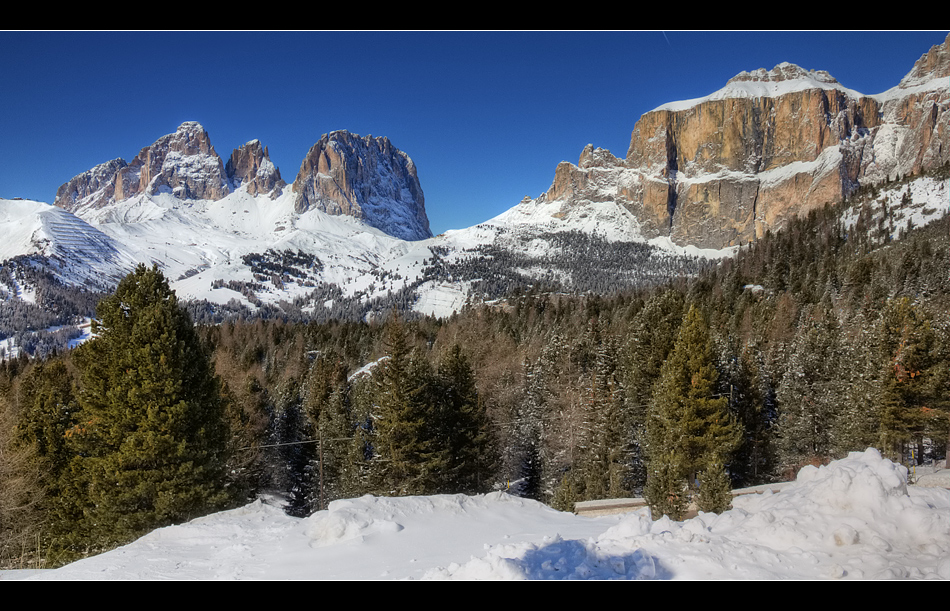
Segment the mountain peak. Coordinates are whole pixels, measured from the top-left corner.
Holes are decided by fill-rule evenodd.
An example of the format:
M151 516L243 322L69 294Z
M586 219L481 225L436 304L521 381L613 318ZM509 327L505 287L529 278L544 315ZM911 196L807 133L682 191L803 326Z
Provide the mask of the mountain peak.
M272 200L280 195L286 183L282 179L278 168L271 162L267 148L263 146L259 140L255 139L234 150L226 165L226 173L231 186L235 190L245 184L249 195L268 194Z
M769 82L774 83L798 80L807 80L823 84L838 84L837 80L832 77L828 72L820 70L807 70L795 64L783 61L772 69L767 71L763 68L752 71L744 71L730 79L727 83L750 82Z
M360 136L345 130L336 130L323 135L311 148L303 162L293 185L295 196L295 210L300 213L315 209L333 215L345 215L357 218L376 228L401 239L416 240L432 237L424 205L424 196L413 161L403 152L394 147L387 137Z
M751 71L744 71L729 79L724 87L706 96L687 100L671 102L658 107L653 111L669 111L676 112L697 106L705 102L742 98L776 98L793 93L811 90L837 90L853 98L863 97L860 93L846 88L827 72L822 70L807 70L791 63L782 62L770 70L762 68Z
M917 61L909 73L901 80L900 87L905 88L926 84L936 79L944 79L950 76L950 33L942 45L935 45ZM946 83L940 84L945 87Z
M210 137L201 124L194 121L183 122L173 133L161 137L151 145L143 148L129 164L120 158L100 165L73 178L58 189L54 205L73 212L83 209L97 209L141 194L170 193L180 199L220 199L229 193L223 163L211 144Z

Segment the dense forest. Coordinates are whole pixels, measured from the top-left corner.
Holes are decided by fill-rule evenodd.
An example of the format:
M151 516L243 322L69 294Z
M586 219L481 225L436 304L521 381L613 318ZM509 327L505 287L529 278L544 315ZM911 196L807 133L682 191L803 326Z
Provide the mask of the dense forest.
M707 512L728 508L730 488L790 479L802 465L822 463L871 446L908 465L945 458L950 430L950 238L946 218L922 227L891 231L887 214L871 207L876 190L867 188L845 204L816 211L744 247L717 266L700 266L661 282L609 285L610 274L591 274L592 287L568 287L524 282L497 299L474 304L444 320L398 311L366 321L349 316L300 321L284 317L203 321L193 305L178 304L158 269L139 269L96 309L100 337L75 350L4 360L0 369L0 561L9 566L52 566L132 540L148 530L262 497L279 502L293 515L306 516L336 499L365 494L390 495L485 492L500 488L568 511L579 500L642 495L656 511L680 518L691 501ZM280 273L258 260L262 275ZM845 224L845 206L856 212Z

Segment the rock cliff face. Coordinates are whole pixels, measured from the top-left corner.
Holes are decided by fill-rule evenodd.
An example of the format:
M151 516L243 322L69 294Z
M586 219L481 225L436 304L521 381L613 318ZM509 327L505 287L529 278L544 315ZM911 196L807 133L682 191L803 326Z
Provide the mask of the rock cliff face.
M720 90L704 98L665 105L643 115L634 128L626 158L620 161L608 152L587 147L576 164L560 163L545 201L560 200L564 210L591 201L612 199L639 219L645 237L669 236L675 243L716 249L749 242L770 229L780 228L790 217L848 196L858 185L945 164L950 158L950 138L947 77L950 72L950 39L923 56L898 86L882 94L868 97L846 88L825 72L805 70L790 63L737 75Z
M295 209L299 214L315 208L329 214L353 216L393 236L408 240L417 240L432 237L424 206L424 197L414 164L408 156L394 147L386 137L358 136L345 131L335 131L323 136L309 151L292 186L295 197Z
M200 124L186 121L172 134L164 136L140 152L130 164L119 158L102 164L73 178L58 189L54 204L71 212L94 210L141 195L168 193L181 200L220 200L243 186L251 196L266 196L276 200L286 186L277 167L271 162L268 150L256 139L234 150L225 166L211 144L208 134ZM343 130L324 135L310 150L292 187L297 213L315 209L331 214L353 216L393 236L409 240L431 237L422 191L413 161L386 138L360 137Z
M115 180L116 173L128 165L125 160L118 158L99 165L76 176L59 187L54 201L55 205L70 211L74 211L86 205L90 205L96 208L114 200Z
M231 156L225 168L230 185L235 190L245 184L249 195L269 195L272 200L280 195L286 183L281 178L279 170L270 160L267 148L262 146L259 140L253 140L233 151Z
M159 138L155 143L146 147L129 163L119 159L101 165L68 181L58 191L53 204L73 212L83 209L98 209L115 202L120 202L140 194L170 193L179 199L221 199L230 192L223 164L210 142L210 138L202 126L195 122L185 122L173 133Z
M168 191L181 200L203 199L218 200L227 195L229 191L223 164L210 142L210 138L202 126L195 122L186 122L181 125L175 133L164 136L150 146L143 149L129 165L118 172L116 183L116 200L122 200L143 192L151 194Z

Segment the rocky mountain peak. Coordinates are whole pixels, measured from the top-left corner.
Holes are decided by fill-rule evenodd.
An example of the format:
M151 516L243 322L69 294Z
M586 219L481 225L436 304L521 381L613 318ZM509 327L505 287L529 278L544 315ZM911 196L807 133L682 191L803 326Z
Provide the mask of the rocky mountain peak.
M717 249L747 243L767 231L781 228L790 218L844 198L860 186L942 165L950 159L950 97L945 78L950 75L950 38L921 57L899 86L881 95L865 96L842 85L825 70L808 70L787 61L772 68L739 73L718 90L702 97L667 103L641 116L634 126L626 158L615 163L611 154L587 145L576 166L565 161L558 165L551 188L544 195L546 202L559 201L558 215L611 200L636 218L645 238L668 237L678 244Z
M230 193L223 164L211 143L210 136L198 122L184 122L174 133L164 136L148 147L143 148L137 157L117 175L115 199L120 201L142 192L149 194L168 192L183 200L201 199L218 200Z
M97 208L114 200L115 177L117 172L128 165L124 159L119 158L100 164L74 177L59 187L54 201L55 205L66 210L75 211L88 205Z
M85 210L94 210L141 195L170 194L180 200L220 200L243 186L251 196L266 195L275 200L286 185L277 167L271 162L267 148L258 140L253 140L234 150L225 166L212 145L209 135L199 122L190 121L181 124L175 132L165 135L146 147L129 163L120 158L101 164L67 181L58 191L54 204L75 213ZM340 130L324 134L310 150L293 185L296 212L318 209L330 214L353 216L395 237L412 240L432 237L424 205L424 196L413 161L384 137L361 136Z
M359 219L393 236L409 240L417 240L432 237L424 205L424 197L414 163L407 155L393 146L387 137L358 136L343 129L325 134L311 148L304 160L292 187L295 197L295 210L300 213L315 209L334 215L347 215Z
M586 145L579 158L578 167L582 169L587 169L593 167L601 167L606 168L623 166L623 161L614 156L610 151L599 147L596 148L591 144Z
M730 79L727 84L742 82L769 82L776 83L797 80L811 80L817 83L832 84L839 83L828 72L819 70L807 70L795 64L782 62L769 71L762 68L752 71L744 71Z
M900 87L905 88L915 86L926 83L938 78L945 78L950 77L950 33L941 45L935 45L917 61L909 73L901 80Z
M198 122L185 122L173 133L162 136L151 145L143 148L129 164L120 158L100 165L71 179L58 190L53 204L75 213L80 209L97 209L142 194L170 193L183 200L194 199L221 199L230 192L226 178L223 163L211 144L209 135Z
M286 182L281 179L279 169L271 162L268 149L261 144L259 140L255 139L234 150L225 167L226 174L232 189L236 189L244 185L250 195L268 194L272 200L280 195Z

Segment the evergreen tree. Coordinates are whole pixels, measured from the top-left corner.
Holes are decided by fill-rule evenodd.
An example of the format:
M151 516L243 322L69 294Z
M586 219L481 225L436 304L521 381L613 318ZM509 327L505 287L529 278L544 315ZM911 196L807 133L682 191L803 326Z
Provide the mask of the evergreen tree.
M779 409L778 435L779 439L780 462L793 470L814 460L822 461L832 456L834 447L833 428L834 417L842 402L845 384L839 369L840 353L839 326L835 313L829 304L824 303L803 310L785 374L776 392Z
M880 418L880 377L882 369L880 365L880 350L877 344L877 335L874 323L867 320L862 312L858 312L848 324L851 330L842 345L842 365L840 373L844 387L839 406L834 415L834 452L836 456L844 456L851 451L861 451L872 446L877 446Z
M742 349L730 346L720 366L721 392L729 395L730 409L743 433L742 441L733 456L729 471L736 485L751 485L762 483L771 470L773 461L772 434L774 415L766 409L764 385L761 378L759 361L761 354L753 345Z
M508 446L509 471L511 480L518 483L516 490L520 496L541 501L545 494L545 477L548 472L549 458L545 448L547 403L544 385L545 381L540 364L527 361L524 365L524 392L513 413L513 425Z
M726 464L741 440L741 432L728 410L728 397L716 397L717 371L715 365L712 343L702 314L695 306L691 306L685 317L670 357L663 366L652 404L647 425L647 437L649 442L650 476L658 478L662 481L651 486L649 481L645 494L651 506L658 507L666 502L661 494L671 496L681 483L690 489L694 487L697 474L717 462Z
M221 509L230 500L225 485L226 414L217 377L213 373L210 356L199 341L191 321L158 268L141 265L120 282L114 294L100 302L92 329L96 338L77 349L74 357L82 378L78 424L68 432L76 457L72 465L73 475L82 486L79 500L84 516L82 527L89 536L86 543L97 547L124 543L154 528L177 523Z
M673 451L657 452L653 454L648 465L648 476L644 490L644 498L648 503L654 516L658 517L664 515L673 520L683 520L688 504L687 482L677 454Z
M444 465L439 476L441 492L458 492L472 494L487 491L494 474L496 461L493 437L484 404L477 391L473 369L457 343L440 360L438 371L437 415L435 421L434 442L445 452Z
M881 377L881 415L879 437L882 451L892 458L899 460L903 458L905 447L912 441L917 441L925 432L929 414L941 399L933 382L940 364L935 352L935 336L928 317L906 297L889 301L882 315L880 330L880 346L884 363L884 370Z
M273 484L276 490L286 495L286 503L285 511L290 515L300 518L311 514L317 499L313 471L316 460L316 449L312 441L314 437L314 425L305 412L299 384L293 379L287 379L277 390L274 408L273 436L274 446L271 450L276 454L277 467Z
M647 479L646 464L648 460L646 432L648 406L652 399L655 385L660 378L661 368L673 348L685 309L682 295L677 291L669 289L660 291L651 296L633 320L626 348L626 357L624 370L624 387L627 393L623 418L625 425L629 453L627 470L628 480L625 487L635 492L643 489Z
M420 352L410 349L403 326L397 318L387 324L386 336L387 358L380 366L373 437L374 458L373 465L374 488L378 494L399 496L431 493L439 468L443 466L445 454L428 439L430 409L432 371Z
M623 419L623 405L624 393L617 364L616 340L612 336L601 337L595 349L595 360L586 376L590 381L583 398L585 408L581 444L575 463L578 468L576 477L583 480L579 483L585 500L622 497L628 494L628 436Z
M730 479L722 463L717 460L708 465L699 475L700 485L697 497L697 506L700 511L717 513L721 513L731 508L732 496L731 492L732 488Z
M37 456L37 445L24 443L16 438L18 417L11 403L4 394L0 392L0 569L29 568L39 567L39 550L45 548L40 538L46 529L44 507L46 499L46 487L43 479L48 476L41 466L42 459Z
M354 433L354 427L350 418L345 388L339 387L332 391L326 406L320 413L317 426L318 438L318 462L315 475L318 494L316 509L325 509L330 501L345 497L346 481L350 476L349 472L353 467L348 460Z
M33 508L42 512L45 525L43 547L47 548L50 542L60 536L69 534L78 517L74 501L71 497L72 489L69 467L72 457L66 436L77 423L78 404L75 397L74 380L70 370L62 360L52 360L47 362L37 362L22 379L20 392L22 407L17 419L16 433L17 445L28 447L32 451L39 476L36 482L43 490L33 501Z

